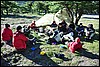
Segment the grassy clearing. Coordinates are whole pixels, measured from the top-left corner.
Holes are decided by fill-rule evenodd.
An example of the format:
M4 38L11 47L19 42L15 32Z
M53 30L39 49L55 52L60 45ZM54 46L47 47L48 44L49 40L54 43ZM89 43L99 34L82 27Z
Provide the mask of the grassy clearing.
M40 46L41 50L46 52L47 56L51 58L53 61L62 66L77 66L78 65L80 61L79 62L80 57L81 57L79 52L75 51L77 52L73 54L74 53L72 53L67 49L60 48L60 43L59 45L55 45L45 44L45 41L44 43L42 42L43 45ZM92 52L94 54L98 54L99 52L99 40L94 40L93 43L89 42L87 42L83 41L84 45L83 44L83 48L87 49L88 52ZM78 22L80 23L81 22L85 22L82 24L86 26L90 23L92 23L93 24L95 29L100 29L99 28L99 20L96 19L92 20L86 19L82 19ZM63 61L62 59L56 58L55 58L53 53L60 53L64 54L66 58L72 59L72 62L71 60L67 61ZM100 36L99 35L99 34L98 30L96 30L96 35ZM94 39L99 39L99 37L95 36ZM92 64L95 65L95 63Z
M80 61L79 61L82 56L80 56L80 53L76 51L76 53L71 53L68 48L66 49L60 48L60 45L62 44L54 45L46 44L45 40L42 39L44 38L39 36L35 33L37 32L32 32L33 34L32 35L36 37L40 40L40 39L44 41L40 42L36 42L40 44L39 49L40 47L41 51L45 51L47 56L51 59L51 60L48 60L48 63L47 61L44 61L48 59L43 60L45 59L43 58L42 58L39 56L38 56L35 58L32 59L36 61L36 62L40 62L41 60L41 63L48 64L52 62L50 61L52 60L53 61L59 65L62 66L78 66L78 65ZM88 49L85 51L92 52L94 54L98 54L99 56L99 20L97 19L92 19L94 20L90 19L92 20L89 19L81 18L79 22L79 23L82 22L84 23L82 24L86 26L90 23L92 23L93 24L95 29L96 29L96 37L95 35L93 43L89 42L81 41L84 43L83 48ZM54 57L54 53L60 53L65 55L65 59L66 58L70 59L67 61L65 61L61 59ZM5 51L6 49L5 48L1 48L1 52ZM91 65L93 62L93 65L96 65L95 62L92 61L92 58L91 60ZM13 29L13 33L15 30L16 29ZM17 18L16 20L18 20ZM28 19L27 20L28 22ZM84 58L83 59L84 61Z

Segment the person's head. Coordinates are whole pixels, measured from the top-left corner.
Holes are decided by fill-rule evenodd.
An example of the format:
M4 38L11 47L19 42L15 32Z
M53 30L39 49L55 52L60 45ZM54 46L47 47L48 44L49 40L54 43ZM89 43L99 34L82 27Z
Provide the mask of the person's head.
M86 27L91 28L91 24L87 24L89 25Z
M58 26L61 27L62 27L62 24L60 22Z
M62 20L62 23L65 23L65 20Z
M11 26L9 24L5 24L5 28L9 28Z
M90 27L93 28L93 24L90 24Z
M22 29L21 25L20 27L19 25L17 28L17 31L21 31Z
M82 23L80 23L80 26L82 26Z
M56 24L55 20L54 22L53 20L53 24Z
M80 38L78 36L75 40L75 42L79 43L80 42Z
M33 21L31 22L35 24L36 21Z

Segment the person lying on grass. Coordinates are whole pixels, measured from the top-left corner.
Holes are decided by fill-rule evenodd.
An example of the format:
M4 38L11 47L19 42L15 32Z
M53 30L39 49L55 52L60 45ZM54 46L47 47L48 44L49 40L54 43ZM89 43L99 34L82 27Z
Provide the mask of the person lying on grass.
M26 48L26 43L29 42L31 43L28 45L33 45L34 41L35 43L35 38L31 39L27 38L21 30L23 29L21 28L23 27L19 26L18 25L17 30L14 34L14 37L13 44L17 51L18 50L25 50Z
M82 48L82 43L80 42L80 38L77 37L75 40L75 42L72 42L68 43L68 47L71 52L73 53L77 50L83 49Z
M11 29L10 30L10 25L9 24L5 24L5 28L3 29L2 36L2 40L5 42L7 42L5 43L12 46L12 43L13 33Z

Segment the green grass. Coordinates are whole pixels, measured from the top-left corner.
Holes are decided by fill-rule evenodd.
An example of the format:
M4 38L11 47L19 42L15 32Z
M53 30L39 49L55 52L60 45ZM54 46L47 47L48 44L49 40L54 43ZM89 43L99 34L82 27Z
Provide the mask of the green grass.
M61 66L77 66L79 62L80 57L81 57L79 52L76 51L76 53L71 53L68 48L66 49L60 48L60 45L62 44L54 45L46 44L46 43L43 39L43 42L36 42L41 44L39 48L42 50L40 51L45 51L47 56L56 63L60 65ZM87 49L88 52L92 52L94 54L95 52L95 54L99 53L99 36L98 38L99 34L99 20L96 19L92 20L81 18L83 19L80 19L79 23L82 22L84 23L82 24L86 26L90 23L92 23L93 24L95 29L97 29L96 32L96 37L95 35L94 39L97 39L92 42L94 43L88 42L83 41L84 45L83 44L83 48ZM59 53L64 54L66 58L70 59L72 59L68 61L64 61L61 59L54 57L54 53ZM40 57L37 57L32 59L38 62L43 61L43 63L46 63L44 59ZM32 32L33 34L32 35L36 37L40 40L42 37L39 36L35 33L37 32ZM1 51L5 51L7 49L2 48ZM52 62L50 61L48 61L48 64ZM15 29L12 30L15 31ZM93 63L92 61L91 63ZM72 61L73 60L75 61Z
M60 48L60 44L58 45L42 45L40 46L41 50L45 51L48 57L52 58L52 60L58 64L62 65L63 66L67 66L65 65L70 66L77 66L79 62L78 60L79 60L81 56L80 57L80 53L76 51L76 53L72 53L68 50L70 49L66 49ZM95 54L99 53L99 40L94 40L93 43L89 42L87 42L83 41L84 45L83 44L83 48L87 49L88 52L92 52L94 54L95 52ZM100 29L99 28L99 20L94 19L96 20L82 19L78 22L81 23L79 22L83 22L83 25L87 26L90 22L91 23L93 24L95 29ZM76 57L78 58L74 60L76 61L71 62L71 61L66 62L66 65L62 59L55 58L53 55L54 51L56 53L60 53L64 54L66 58L73 59L75 57ZM96 30L96 34L99 36L99 32ZM99 37L95 36L94 39L98 39ZM83 37L83 39L84 39L84 38ZM43 44L43 43L42 42L42 44ZM94 65L95 65L95 64L94 63Z

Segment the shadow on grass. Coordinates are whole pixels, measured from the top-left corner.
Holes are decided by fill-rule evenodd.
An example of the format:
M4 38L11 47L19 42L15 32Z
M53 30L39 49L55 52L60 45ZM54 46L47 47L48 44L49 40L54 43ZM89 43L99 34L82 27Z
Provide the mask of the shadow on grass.
M99 29L95 29L95 31L99 33Z
M31 46L27 46L27 49L24 51L19 51L21 52L15 51L8 53L10 54L2 55L6 58L11 56L15 56L16 53L17 54L21 54L28 59L34 61L32 63L36 62L34 63L37 64L41 66L60 66L56 63L51 59L50 60L50 56L49 58L46 54L42 56L41 54L40 56L41 48L40 50L40 45L43 45L40 43L36 43L35 45L31 45L29 44L31 43L27 43ZM17 60L16 57L13 59L15 61L12 63L17 63L21 58L22 57L18 56ZM34 50L30 49L33 47L37 49ZM16 66L18 65L13 65ZM9 60L8 62L10 62ZM12 60L12 59L11 58L11 60ZM10 66L11 66L11 65L10 64Z
M99 34L95 34L91 40L87 39L83 36L84 37L80 37L81 41L84 42L88 42L93 43L94 40L98 40L99 42Z
M84 56L88 58L95 59L99 59L99 55L95 54L91 53L93 52L88 52L87 50L83 48L81 51L79 51L80 56Z
M8 62L1 57L1 66L11 66Z
M27 19L34 18L39 18L41 17L33 16L27 16L15 15L5 15L0 17L5 18L29 18Z
M82 18L91 19L100 19L98 18L88 17L84 17Z
M34 45L34 48L36 48L33 52L30 47L29 49L28 47L27 51L26 51L23 53L21 54L24 56L30 60L31 60L37 64L41 65L42 66L59 66L51 59L49 59L51 58L46 55L41 56L40 53L41 52L40 45L43 45L40 43L36 43L36 45ZM30 51L30 53L27 52Z
M99 42L99 34L95 34L93 38L93 40L98 40Z

